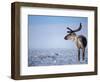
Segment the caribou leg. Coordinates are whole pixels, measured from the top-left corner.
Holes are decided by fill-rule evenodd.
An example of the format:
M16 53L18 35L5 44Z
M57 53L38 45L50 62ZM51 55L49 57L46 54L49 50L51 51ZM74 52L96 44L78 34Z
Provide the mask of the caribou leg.
M80 62L80 49L78 49L78 59Z
M82 57L84 61L85 57L85 47L84 49L83 47L82 52L83 57Z

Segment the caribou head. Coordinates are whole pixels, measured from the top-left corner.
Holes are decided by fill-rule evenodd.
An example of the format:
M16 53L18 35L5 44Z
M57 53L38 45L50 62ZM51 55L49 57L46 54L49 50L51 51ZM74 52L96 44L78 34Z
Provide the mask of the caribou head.
M72 28L67 27L68 31L67 30L68 35L67 35L63 38L66 40L73 40L74 42L76 35L75 31L76 32L77 32L81 30L82 26L81 22L79 27L80 28L78 28L74 30L70 29Z

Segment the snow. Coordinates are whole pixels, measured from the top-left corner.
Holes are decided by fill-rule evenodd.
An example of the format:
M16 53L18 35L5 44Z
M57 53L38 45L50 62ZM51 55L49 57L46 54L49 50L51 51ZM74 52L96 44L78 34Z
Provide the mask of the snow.
M87 64L88 62L88 52L86 48L85 53L85 60L82 60L82 51L80 55L81 60L79 62L78 59L78 54L77 50L73 49L74 50L68 49L70 50L65 49L61 49L59 48L57 49L30 49L28 52L28 66L43 66L58 65L67 65L82 64Z

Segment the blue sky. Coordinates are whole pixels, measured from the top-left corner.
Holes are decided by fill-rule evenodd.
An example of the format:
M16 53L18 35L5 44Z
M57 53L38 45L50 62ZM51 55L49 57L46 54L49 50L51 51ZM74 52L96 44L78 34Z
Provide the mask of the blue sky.
M75 43L72 41L68 40L64 40L64 36L68 34L67 31L66 27L71 27L69 28L75 29L79 27L80 22L82 23L82 27L81 31L77 32L78 35L82 34L83 35L87 37L88 35L87 36L88 29L87 31L88 22L88 18L86 17L75 17L59 16L45 16L33 15L29 15L28 18L28 36L29 40L28 41L29 49L36 48L43 48L41 49L50 48L64 48L69 49L76 48Z

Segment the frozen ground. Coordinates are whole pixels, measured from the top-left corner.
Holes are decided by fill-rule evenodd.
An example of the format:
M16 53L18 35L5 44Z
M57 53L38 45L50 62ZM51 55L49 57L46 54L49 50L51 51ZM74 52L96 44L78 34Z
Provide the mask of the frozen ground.
M72 64L70 65L77 64L87 64L88 63L88 59L87 56L88 58L87 49L85 52L85 60L83 61L81 56L81 60L79 62L78 59L77 50L73 50L59 49L31 49L33 50L29 50L28 55L28 66L43 66L58 65L65 65Z

